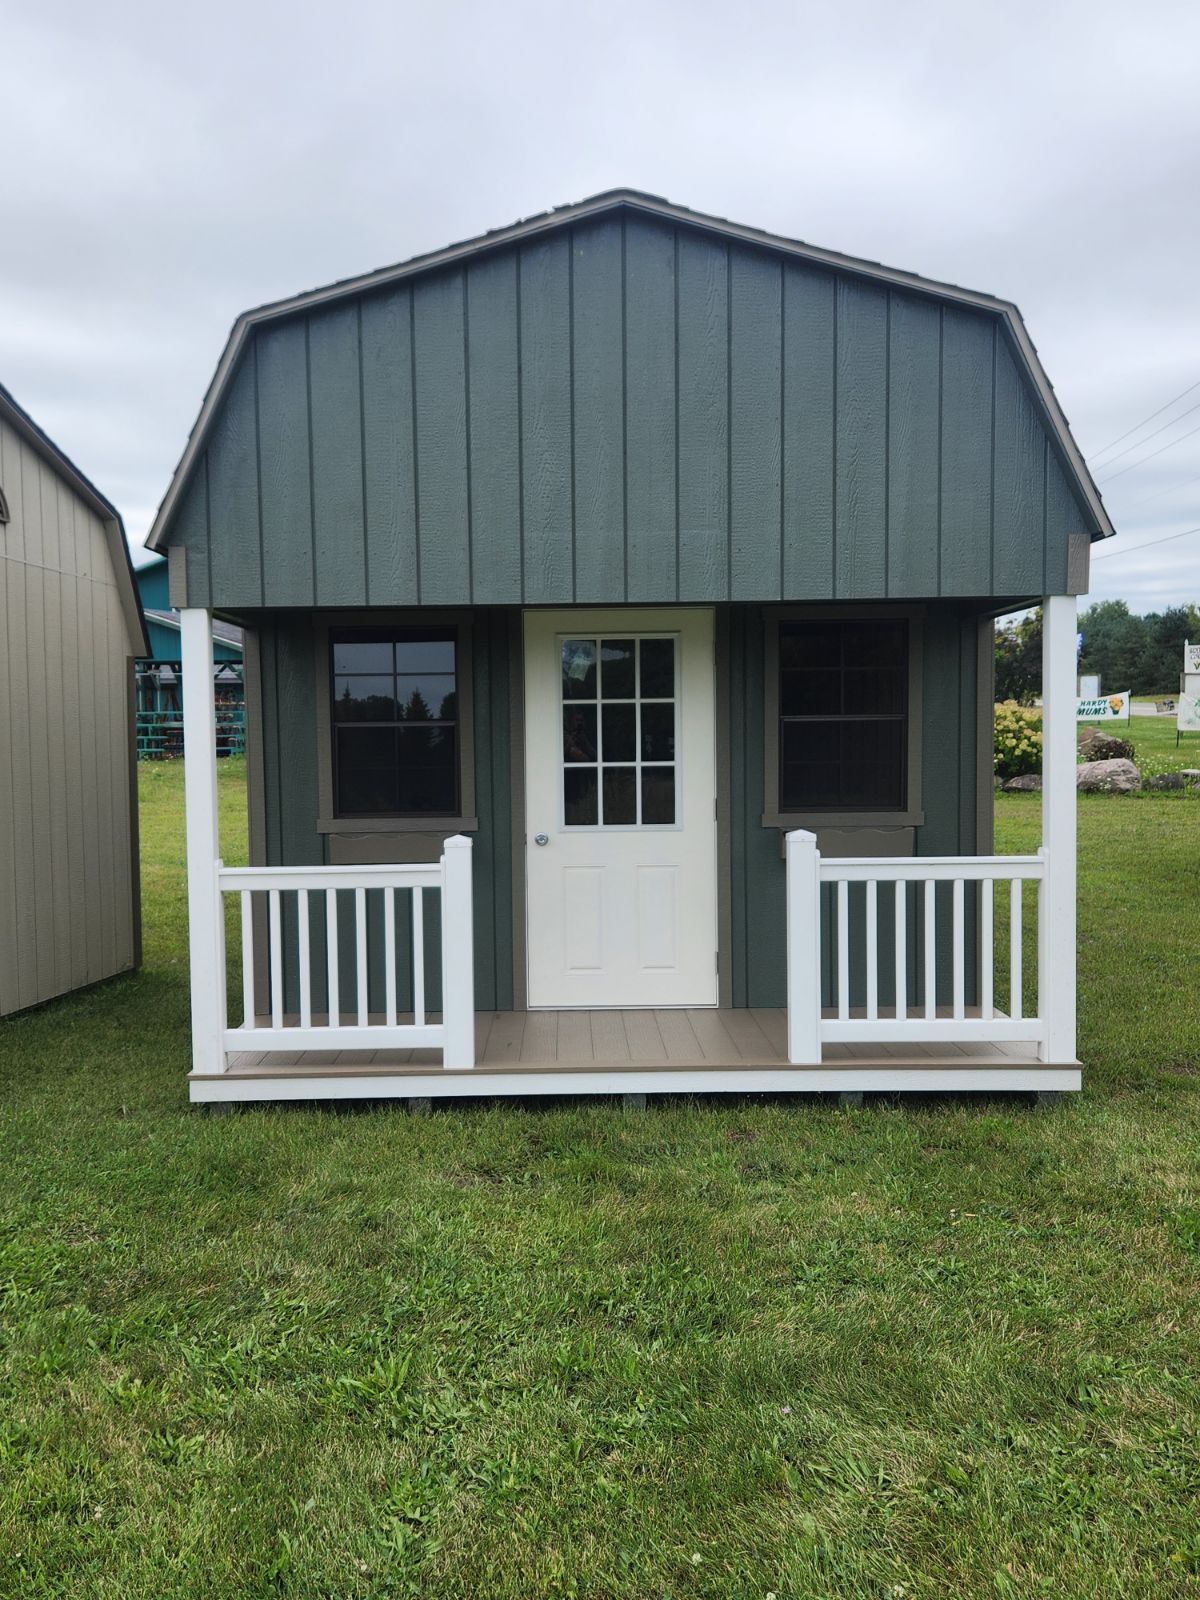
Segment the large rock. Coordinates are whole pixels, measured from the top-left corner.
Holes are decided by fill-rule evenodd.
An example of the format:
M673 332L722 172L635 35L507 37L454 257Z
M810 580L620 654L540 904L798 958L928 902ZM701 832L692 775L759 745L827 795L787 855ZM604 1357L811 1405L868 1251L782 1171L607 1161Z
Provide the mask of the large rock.
M1162 791L1177 791L1186 789L1189 785L1189 780L1183 771L1172 771L1151 777L1145 781L1144 786L1145 790Z
M1040 791L1042 787L1042 777L1037 774L1026 774L1014 777L1005 782L1002 786L1005 792L1031 792Z
M1090 763L1119 759L1131 761L1135 755L1135 748L1126 741L1105 733L1095 727L1088 727L1080 734L1078 744L1079 758L1081 762Z
M1089 762L1077 766L1077 789L1082 792L1102 792L1124 794L1136 792L1142 785L1139 771L1132 761L1125 759L1109 759Z

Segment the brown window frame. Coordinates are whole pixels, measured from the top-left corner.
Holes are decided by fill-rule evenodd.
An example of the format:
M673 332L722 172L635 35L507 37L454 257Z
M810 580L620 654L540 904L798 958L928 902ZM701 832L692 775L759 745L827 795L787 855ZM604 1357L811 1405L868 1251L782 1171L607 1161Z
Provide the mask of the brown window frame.
M431 609L427 611L378 611L335 613L320 617L316 623L315 662L317 681L319 818L316 826L321 834L380 834L425 833L445 835L476 830L473 707L472 628L468 612ZM336 811L333 640L354 634L398 637L409 631L452 633L455 637L455 665L457 708L456 768L457 810L442 813L429 811L396 813L343 814Z
M782 828L815 827L850 828L921 826L925 820L921 802L921 749L923 642L923 608L896 606L872 607L830 605L774 608L767 614L764 659L764 799L763 826ZM904 804L895 808L835 807L784 809L780 802L782 724L780 708L780 625L799 622L862 622L903 619L908 623L908 673L906 703L906 759Z

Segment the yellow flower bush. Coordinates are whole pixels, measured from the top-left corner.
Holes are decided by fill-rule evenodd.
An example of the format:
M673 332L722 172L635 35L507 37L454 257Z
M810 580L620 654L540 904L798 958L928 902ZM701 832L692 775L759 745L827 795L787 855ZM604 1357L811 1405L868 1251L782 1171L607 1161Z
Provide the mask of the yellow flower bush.
M1042 756L1042 718L1037 710L1020 706L1014 699L995 705L994 740L995 773L1003 779L1040 772Z

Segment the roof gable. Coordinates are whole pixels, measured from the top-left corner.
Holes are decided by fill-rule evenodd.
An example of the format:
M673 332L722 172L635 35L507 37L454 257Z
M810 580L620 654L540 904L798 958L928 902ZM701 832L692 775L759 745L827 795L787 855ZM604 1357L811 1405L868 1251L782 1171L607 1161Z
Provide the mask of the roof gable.
M186 548L189 596L224 606L733 598L1039 593L1056 579L1066 535L1112 531L1014 309L1004 302L757 233L622 190L406 264L251 312L239 320L150 541Z
M19 404L8 390L0 384L0 414L10 425L68 486L100 519L104 527L105 542L119 594L133 654L138 655L145 646L145 634L141 604L134 578L131 558L120 513Z

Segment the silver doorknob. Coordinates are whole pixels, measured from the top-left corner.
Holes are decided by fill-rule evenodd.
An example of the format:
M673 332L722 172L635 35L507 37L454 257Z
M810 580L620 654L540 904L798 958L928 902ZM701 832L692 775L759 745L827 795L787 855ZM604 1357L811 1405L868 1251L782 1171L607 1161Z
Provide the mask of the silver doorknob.
M535 835L535 844L539 846L544 846L548 844L549 840L549 836L545 833L539 833Z

